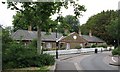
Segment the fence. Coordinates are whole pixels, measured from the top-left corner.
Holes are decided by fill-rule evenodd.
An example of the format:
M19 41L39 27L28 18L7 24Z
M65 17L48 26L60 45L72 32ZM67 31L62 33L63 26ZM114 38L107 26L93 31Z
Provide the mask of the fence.
M90 52L94 52L96 48L80 48L82 49L75 49L63 50L58 50L58 54L60 55L65 54L73 54L77 53ZM108 47L106 48L100 47L97 48L98 50L99 51L104 50L102 51L107 50L111 49L109 48L114 49L114 47ZM56 55L56 50L52 50L54 51L44 51L43 53L51 54L52 55Z

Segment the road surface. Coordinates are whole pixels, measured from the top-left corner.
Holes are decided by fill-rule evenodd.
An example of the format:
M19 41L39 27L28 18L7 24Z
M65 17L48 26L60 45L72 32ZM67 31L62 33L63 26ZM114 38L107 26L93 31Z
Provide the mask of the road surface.
M120 72L120 71L117 70L119 70L118 66L115 66L109 65L109 61L112 59L109 57L110 53L108 52L102 52L104 53L93 54L95 53L91 54L83 55L74 56L70 58L63 60L59 61L61 60L57 61L56 72L67 72L65 71L70 72L80 72L78 71L82 72L80 71L85 72L87 71L83 71L85 70L89 70L87 72L96 72L100 71L101 72Z
M108 58L106 57L110 55L107 53L97 53L99 54L95 54L88 56L90 57L85 58L81 61L79 65L81 66L83 70L118 70L118 67L116 66L109 65L109 59L105 59Z

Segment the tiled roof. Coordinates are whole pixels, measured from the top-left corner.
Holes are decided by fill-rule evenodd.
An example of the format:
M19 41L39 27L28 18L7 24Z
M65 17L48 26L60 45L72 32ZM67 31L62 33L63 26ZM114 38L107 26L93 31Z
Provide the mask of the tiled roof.
M89 42L104 42L104 41L98 38L98 37L86 35L82 35L81 37L84 37L82 38Z
M11 37L15 40L30 40L37 39L37 31L33 31L23 30L17 30L17 31L13 33ZM43 41L56 41L56 34L55 32L50 33L52 34L47 35L46 32L41 32L42 40ZM85 40L89 42L106 42L102 40L97 37L94 36L84 35L79 36L81 37ZM57 41L60 41L68 37L69 36L73 35L74 34L76 33L74 31L72 34L71 32L68 36L64 36L60 33L57 33L57 38L58 36L57 40L58 39Z
M13 33L11 37L15 40L30 40L37 39L37 31L32 31L22 30L18 30L14 33ZM54 32L50 33L52 34L47 35L46 32L41 32L42 40L45 41L56 41L56 33ZM62 34L61 33L57 33L58 40L60 37L62 37Z

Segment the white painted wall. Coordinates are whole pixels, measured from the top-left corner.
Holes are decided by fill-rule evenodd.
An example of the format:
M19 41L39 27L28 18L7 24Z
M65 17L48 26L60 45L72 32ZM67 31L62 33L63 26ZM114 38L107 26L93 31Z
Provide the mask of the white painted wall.
M59 55L64 54L72 54L77 53L90 52L94 52L96 48L83 48L79 49L75 49L63 50L58 50L58 53ZM44 51L43 53L51 54L52 55L56 55L56 50L52 50L54 51ZM107 49L100 47L96 49L98 49L98 51L101 51L101 49L103 50L107 50L105 49L110 50L106 48Z

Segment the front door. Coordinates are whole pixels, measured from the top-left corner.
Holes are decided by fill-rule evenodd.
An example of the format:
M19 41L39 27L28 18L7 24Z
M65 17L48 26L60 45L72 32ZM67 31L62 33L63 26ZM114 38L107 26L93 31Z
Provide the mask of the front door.
M67 43L66 45L66 49L70 49L70 43Z

